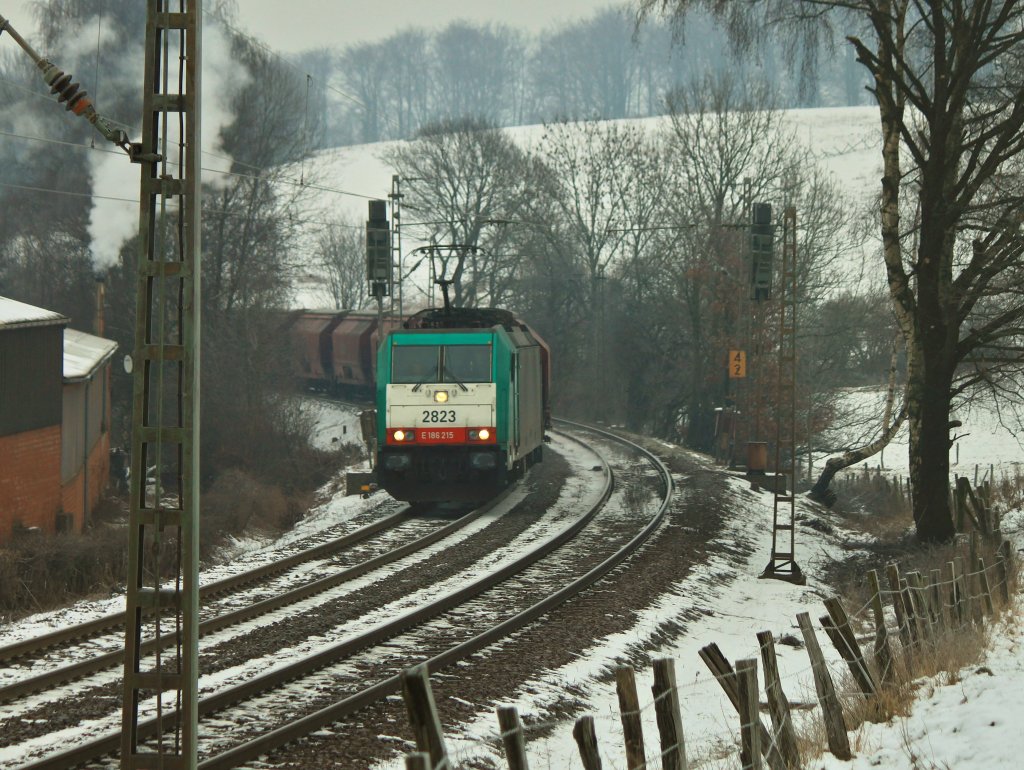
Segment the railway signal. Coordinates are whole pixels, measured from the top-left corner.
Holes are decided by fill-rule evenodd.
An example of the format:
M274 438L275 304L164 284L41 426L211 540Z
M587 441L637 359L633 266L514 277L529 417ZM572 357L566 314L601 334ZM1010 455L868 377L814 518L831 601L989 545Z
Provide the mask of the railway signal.
M370 294L380 301L383 297L392 295L393 263L391 243L391 233L387 215L387 202L383 200L369 200L368 205L368 219L366 225L366 255L367 279L370 284Z
M774 229L771 205L766 203L754 203L752 207L752 218L750 227L751 281L751 299L760 302L768 300L771 296L774 253Z

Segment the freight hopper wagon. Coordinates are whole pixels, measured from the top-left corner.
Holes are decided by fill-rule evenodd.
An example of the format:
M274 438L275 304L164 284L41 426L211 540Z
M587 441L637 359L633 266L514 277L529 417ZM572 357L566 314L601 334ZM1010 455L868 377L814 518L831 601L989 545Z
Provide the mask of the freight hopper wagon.
M491 497L541 459L544 431L550 420L549 392L550 372L549 349L540 337L504 309L427 309L410 318L402 329L391 332L379 350L377 394L378 433L377 484L397 499L414 502L481 501Z

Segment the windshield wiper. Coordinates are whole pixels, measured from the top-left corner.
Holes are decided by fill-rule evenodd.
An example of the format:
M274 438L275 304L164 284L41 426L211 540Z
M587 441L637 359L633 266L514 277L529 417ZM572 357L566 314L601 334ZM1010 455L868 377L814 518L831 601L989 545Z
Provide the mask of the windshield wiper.
M465 384L455 377L446 366L443 371L443 377L451 379L445 379L445 382L453 382L459 386L463 392L469 391Z

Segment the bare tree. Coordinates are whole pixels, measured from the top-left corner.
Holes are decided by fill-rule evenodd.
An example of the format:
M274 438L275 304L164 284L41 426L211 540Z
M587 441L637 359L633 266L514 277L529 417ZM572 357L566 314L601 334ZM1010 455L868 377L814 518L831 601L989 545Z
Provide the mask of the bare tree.
M317 236L314 253L317 266L322 270L326 283L326 291L335 308L358 309L366 303L366 276L365 233L364 226L353 220L340 220L325 226Z
M515 250L509 250L510 228L516 227L527 200L531 177L526 156L507 135L485 123L472 120L444 121L424 130L416 142L396 146L387 156L404 180L406 218L421 223L408 225L429 242L452 247L437 250L439 273L452 280L455 304L468 306L497 302L515 276L518 259Z
M509 116L508 97L514 90L514 80L518 75L525 47L520 34L505 25L475 25L465 22L456 22L449 25L436 36L433 47L436 77L434 85L434 104L436 119L452 121L470 119L500 126Z

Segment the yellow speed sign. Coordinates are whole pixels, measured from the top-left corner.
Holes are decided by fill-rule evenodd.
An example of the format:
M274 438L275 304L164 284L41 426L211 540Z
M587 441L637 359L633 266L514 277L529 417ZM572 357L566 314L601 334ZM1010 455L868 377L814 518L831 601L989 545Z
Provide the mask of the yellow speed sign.
M743 350L729 350L728 373L730 379L746 378L746 352Z

